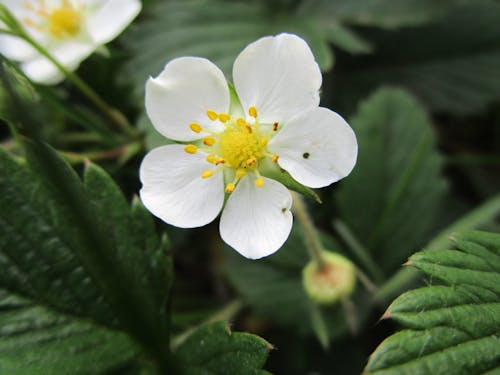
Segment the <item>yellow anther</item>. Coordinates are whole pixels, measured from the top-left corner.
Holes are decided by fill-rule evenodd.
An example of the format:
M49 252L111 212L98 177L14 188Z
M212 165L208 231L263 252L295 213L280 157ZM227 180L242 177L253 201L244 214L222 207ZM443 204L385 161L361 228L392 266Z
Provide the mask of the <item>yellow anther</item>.
M220 113L219 116L219 120L224 123L231 119L231 116L225 113Z
M234 191L235 187L235 184L233 183L229 183L227 184L225 189L226 193L230 193Z
M224 162L226 161L222 158L217 158L215 161L216 166L217 165L226 163Z
M184 147L185 152L192 154L194 154L196 153L198 148L196 148L198 147L192 144L189 144Z
M216 139L212 137L208 136L203 138L203 143L208 146L211 146L215 144L216 143Z
M260 139L260 143L262 147L265 147L266 146L268 142L268 138L267 137L263 137Z
M251 157L253 158L249 158L246 162L246 165L250 167L256 164L257 161L255 157Z
M213 171L209 170L205 170L201 175L201 176L203 179L208 178L212 176L213 176Z
M218 117L218 115L215 111L211 110L207 110L206 112L207 116L211 119L209 120L215 121Z
M246 171L244 168L238 168L236 171L236 177L239 179L245 176L247 172Z
M255 183L256 186L260 188L264 186L264 179L261 177L260 177L256 179L254 183Z
M247 123L246 128L249 134L250 133L251 134L252 133L252 129L250 125L248 124Z
M255 106L251 106L248 111L248 112L251 117L257 118L258 114L257 115L257 110Z
M247 122L242 118L238 118L236 122L237 124L238 125L244 127L242 126L247 126Z
M276 163L278 161L279 157L279 156L278 154L274 154L271 159L273 163Z
M189 126L192 131L196 133L200 133L203 130L201 125L197 123L194 122L189 125Z
M216 156L212 154L210 154L206 157L206 161L209 163L215 164L216 160Z

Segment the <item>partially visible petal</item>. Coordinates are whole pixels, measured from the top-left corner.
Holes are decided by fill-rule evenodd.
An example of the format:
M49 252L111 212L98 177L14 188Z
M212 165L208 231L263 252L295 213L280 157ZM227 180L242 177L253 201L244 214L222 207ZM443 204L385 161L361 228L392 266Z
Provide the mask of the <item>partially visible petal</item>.
M290 34L280 34L273 37L264 37L248 45L240 54L235 61L233 68L233 78L235 87L243 106L247 111L250 106L255 106L258 111L260 121L264 123L272 123L276 121L285 121L294 115L318 106L319 102L319 91L322 80L321 71L307 43L300 37Z
M141 2L138 0L129 0L125 1L121 0L108 0L92 14L89 17L87 21L87 32L96 44L105 44L112 40L120 34L132 21L139 13L141 9Z
M92 53L96 47L88 42L76 40L68 40L56 46L49 51L64 67L70 71L76 70L80 63ZM32 60L24 62L21 66L23 70L33 81L44 84L54 84L58 83L64 79L64 76L54 64L41 55L39 55Z
M300 183L309 187L316 188L327 186L341 179L349 174L355 165L357 157L357 141L354 132L345 120L338 114L326 108L319 107L291 119L269 143L269 150L279 155L278 163L281 167L289 172L292 177Z
M251 259L258 259L269 255L277 251L287 239L292 227L293 219L290 211L292 200L290 192L281 184L273 180L265 178L265 185L260 188L255 186L252 176L248 175L241 180L227 201L220 220L220 231L222 239L242 255Z
M0 53L6 57L13 60L18 61L24 61L29 60L35 58L38 54L38 52L26 42L20 38L8 35L0 34Z
M210 109L216 112L228 112L230 101L228 85L224 75L219 68L207 59L194 57L182 57L170 61L157 78L149 78L146 84L146 95L145 104L148 115L156 129L167 138L180 141L189 141L201 138L199 134L193 132L189 127L190 122L196 122L209 129L220 130L220 123L210 121L205 112Z
M201 174L209 166L202 153L192 154L187 154L184 150L182 145L166 145L152 150L145 156L140 167L140 179L143 185L140 194L141 199L146 208L165 222L181 228L189 228L202 226L214 220L222 208L224 197L223 173L217 173L211 177L205 179L201 178Z

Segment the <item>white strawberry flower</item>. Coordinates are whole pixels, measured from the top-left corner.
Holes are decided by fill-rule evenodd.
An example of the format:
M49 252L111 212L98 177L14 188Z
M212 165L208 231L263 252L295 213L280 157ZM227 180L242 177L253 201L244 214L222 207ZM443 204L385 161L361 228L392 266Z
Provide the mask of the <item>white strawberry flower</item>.
M69 71L76 70L80 63L102 45L107 43L119 35L141 10L141 0L0 0L0 4L4 5L15 17L31 38L44 48ZM55 65L42 55L26 41L18 37L10 35L0 35L0 52L8 58L21 63L21 68L33 81L44 84L55 84L63 80L64 76Z
M339 114L319 106L319 91L322 79L321 72L307 43L297 35L281 34L276 36L262 38L248 45L237 58L233 66L234 95L221 71L211 61L196 57L182 57L170 61L156 78L150 78L146 85L146 110L155 128L165 137L188 144L165 145L152 150L145 157L140 168L140 176L143 186L139 194L145 206L155 215L167 223L185 228L202 226L214 220L223 208L220 220L221 238L245 257L255 259L272 254L283 245L292 227L291 194L283 184L267 177L269 171L284 169L300 184L313 188L328 186L349 174L355 164L357 155L357 141L352 129Z

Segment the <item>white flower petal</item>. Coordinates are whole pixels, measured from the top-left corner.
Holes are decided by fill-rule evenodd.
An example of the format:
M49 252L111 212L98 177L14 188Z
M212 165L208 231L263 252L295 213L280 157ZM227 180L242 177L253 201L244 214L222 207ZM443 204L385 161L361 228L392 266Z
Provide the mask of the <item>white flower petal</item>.
M338 114L328 109L319 107L291 119L269 143L269 150L279 155L278 163L284 169L288 171L295 180L304 185L314 188L327 186L348 175L355 165L357 156L357 142L354 132L345 120Z
M227 112L230 104L228 84L223 74L213 63L206 59L194 57L182 57L170 61L158 77L148 79L146 86L146 95L145 104L148 115L156 129L167 138L180 141L189 141L201 138L199 134L194 133L189 127L190 122L196 122L209 129L220 130L220 123L210 121L205 112L210 109L219 112Z
M2 34L0 37L0 53L6 57L13 60L18 61L23 61L35 58L38 54L38 52L26 42L20 38Z
M290 192L281 184L273 180L266 179L263 187L259 188L254 185L254 178L248 175L240 181L235 190L228 199L220 220L220 231L222 239L242 255L251 259L258 259L269 255L277 251L287 239L292 227L293 219L290 211L292 200Z
M120 34L132 21L139 13L141 9L141 2L138 0L129 0L125 1L121 0L108 0L103 2L101 0L102 5L91 14L88 19L86 28L88 33L96 44L105 44L112 40Z
M265 123L272 123L276 121L285 121L293 115L318 106L319 102L319 91L322 80L321 72L309 47L305 41L296 35L288 34L280 34L274 37L264 37L248 45L237 58L233 66L233 78L235 87L243 106L246 110L251 106L257 106L260 122Z
M67 40L49 51L64 67L70 71L76 70L80 63L92 53L96 47L95 46L84 41L74 40ZM54 64L41 55L39 55L32 60L24 62L21 66L23 70L33 81L44 84L55 84L63 80L64 76Z
M222 172L205 179L201 178L201 173L210 166L205 160L203 153L187 154L184 150L182 145L166 145L152 150L145 156L140 167L140 179L143 185L140 194L141 199L146 208L162 220L177 227L188 228L202 226L214 220L222 208L224 197L224 188Z

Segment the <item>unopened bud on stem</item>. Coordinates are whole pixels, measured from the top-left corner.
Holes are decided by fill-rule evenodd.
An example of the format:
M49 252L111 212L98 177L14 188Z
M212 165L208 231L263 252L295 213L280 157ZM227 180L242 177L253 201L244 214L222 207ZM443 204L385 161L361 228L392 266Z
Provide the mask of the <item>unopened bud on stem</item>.
M306 292L312 300L320 304L332 304L338 301L342 298L350 295L354 291L356 277L355 268L352 262L346 258L338 254L327 251L323 251L322 256L324 262L321 266L315 261L309 262L303 270L303 285Z

